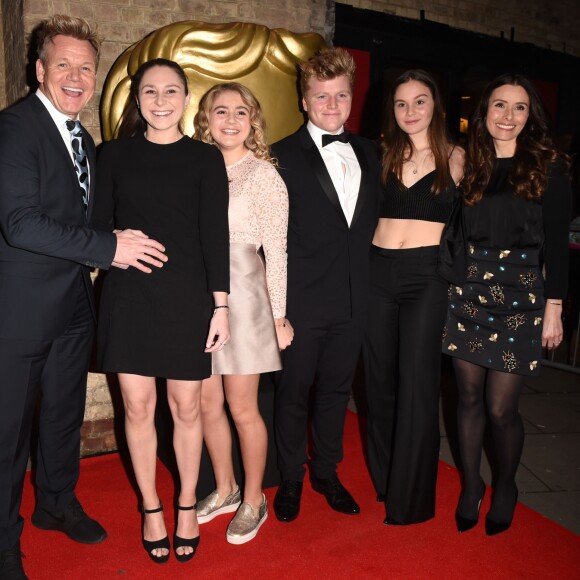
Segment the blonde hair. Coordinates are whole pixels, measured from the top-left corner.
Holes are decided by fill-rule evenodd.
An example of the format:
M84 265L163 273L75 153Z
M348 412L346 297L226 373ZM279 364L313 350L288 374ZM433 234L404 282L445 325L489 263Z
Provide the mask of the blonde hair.
M250 109L250 132L244 143L245 147L254 153L256 157L276 165L275 159L270 156L270 149L266 137L266 123L259 102L248 87L236 82L229 82L215 85L204 94L200 101L198 111L194 119L194 133L193 138L210 144L215 144L209 129L209 119L210 113L218 96L223 93L229 91L237 92L246 106Z
M301 72L300 83L303 98L308 90L308 83L313 77L321 81L331 80L341 76L346 76L349 82L352 91L354 87L356 66L354 59L348 51L342 48L325 48L320 51L314 56L307 61L301 63L299 67Z
M96 29L89 24L85 19L59 14L46 19L42 22L37 32L37 50L38 58L46 65L46 53L47 45L53 41L54 37L61 35L71 37L83 41L88 41L91 45L95 52L96 64L98 65L102 40Z

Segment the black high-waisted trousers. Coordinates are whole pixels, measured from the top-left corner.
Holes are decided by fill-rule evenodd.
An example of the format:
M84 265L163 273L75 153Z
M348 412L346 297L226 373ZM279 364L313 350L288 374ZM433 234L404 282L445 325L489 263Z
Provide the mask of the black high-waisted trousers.
M440 439L438 413L442 334L447 306L447 284L437 273L438 245L407 249L384 249L373 246L371 252L371 299L368 326L363 348L366 394L368 405L368 454L370 471L377 493L386 497L387 518L398 524L418 523L433 518L435 511L435 493Z

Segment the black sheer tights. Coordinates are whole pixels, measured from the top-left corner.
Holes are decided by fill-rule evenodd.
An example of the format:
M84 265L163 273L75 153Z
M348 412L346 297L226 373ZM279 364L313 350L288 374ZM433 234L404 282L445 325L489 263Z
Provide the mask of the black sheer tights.
M516 495L515 475L522 454L524 435L523 425L518 409L518 403L524 380L523 376L487 369L460 359L453 359L458 389L458 424L459 444L464 476L464 485L457 511L463 516L472 519L477 519L478 507L483 491L480 468L487 408L498 466L497 476L495 482L493 499L489 517L498 522L505 522L512 519Z

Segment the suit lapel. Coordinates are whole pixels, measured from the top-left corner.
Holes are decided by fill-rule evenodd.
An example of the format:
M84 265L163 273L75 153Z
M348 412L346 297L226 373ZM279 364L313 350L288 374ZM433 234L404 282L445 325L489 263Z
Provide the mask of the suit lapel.
M339 198L325 164L318 150L307 129L304 126L302 136L303 152L306 159L326 196L337 211L344 222L348 227L348 223L341 206Z
M45 131L53 151L59 156L60 160L55 162L60 163L68 168L68 172L70 176L73 189L72 190L75 194L76 201L82 208L84 213L84 206L82 200L82 192L76 190L81 190L77 176L73 161L60 133L52 118L46 108L37 97L34 96L33 105L38 117L39 123ZM91 164L91 192L92 194L93 173L96 162L93 149L92 153L93 157L89 156L89 161ZM82 129L86 134L86 129Z
M90 221L90 216L92 215L93 203L95 191L96 177L96 167L97 163L96 158L96 152L93 141L88 132L88 131L82 126L84 143L87 155L89 166L89 202L86 214L87 216L87 221Z
M365 193L367 190L367 182L369 173L368 169L368 161L365 154L357 138L354 134L350 142L360 165L361 177L357 201L351 223L351 227L353 226L361 212L365 201Z

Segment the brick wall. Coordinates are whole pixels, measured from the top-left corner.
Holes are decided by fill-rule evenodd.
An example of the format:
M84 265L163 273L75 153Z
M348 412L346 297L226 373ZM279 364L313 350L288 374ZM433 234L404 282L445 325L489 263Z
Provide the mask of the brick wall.
M576 0L560 0L556 1L538 0L423 0L419 2L415 0L340 0L340 3L363 9L373 10L411 19L420 19L420 10L424 10L426 19L448 25L452 27L497 37L503 32L506 38L510 38L511 29L514 28L514 38L515 42L530 43L542 48L548 48L580 57L580 38L577 31L580 20L580 3Z
M105 375L97 373L89 373L87 385L87 394L85 415L83 427L81 431L81 456L87 456L114 450L118 447L115 432L115 411L122 411L119 388L117 383L108 384Z
M26 90L26 72L23 59L26 49L25 45L24 30L22 24L22 3L14 0L0 0L0 110L17 100Z

